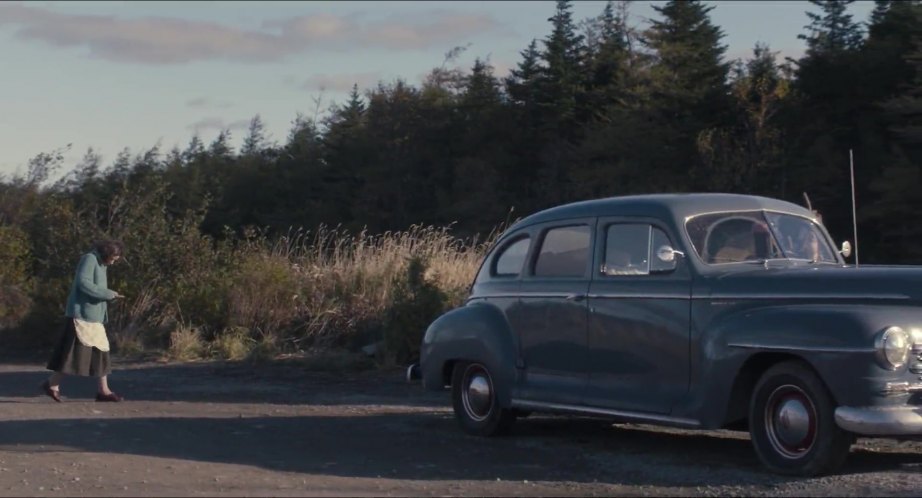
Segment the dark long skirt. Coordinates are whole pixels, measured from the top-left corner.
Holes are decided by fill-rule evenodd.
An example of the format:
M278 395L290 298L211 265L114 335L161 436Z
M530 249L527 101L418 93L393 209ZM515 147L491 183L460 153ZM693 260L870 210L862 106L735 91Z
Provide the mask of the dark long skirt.
M101 351L97 348L86 346L80 343L77 337L73 318L66 317L61 339L51 356L46 368L60 373L72 375L100 377L107 375L111 372L110 353Z

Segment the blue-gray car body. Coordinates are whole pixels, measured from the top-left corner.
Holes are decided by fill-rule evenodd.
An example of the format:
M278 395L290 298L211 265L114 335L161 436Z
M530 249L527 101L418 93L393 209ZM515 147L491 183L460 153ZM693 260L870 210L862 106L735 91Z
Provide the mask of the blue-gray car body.
M922 433L922 267L847 265L815 212L788 202L763 197L727 194L664 194L599 199L552 208L527 217L505 231L485 256L465 304L441 316L428 327L421 346L420 370L425 388L443 389L450 384L453 365L459 361L484 363L494 379L497 403L506 408L608 416L619 419L704 429L731 427L746 420L752 390L761 375L775 364L793 360L803 362L822 380L834 399L836 424L853 435L915 437ZM793 218L815 224L812 259L791 258L794 237L773 231L771 237L759 232ZM881 335L896 326L910 336L905 363L895 368L882 357ZM588 241L589 257L581 274L565 251L541 253L552 232L559 247ZM648 258L634 267L617 244L636 239L641 250L646 232ZM539 275L540 254L553 276ZM823 257L816 257L818 244L823 245Z

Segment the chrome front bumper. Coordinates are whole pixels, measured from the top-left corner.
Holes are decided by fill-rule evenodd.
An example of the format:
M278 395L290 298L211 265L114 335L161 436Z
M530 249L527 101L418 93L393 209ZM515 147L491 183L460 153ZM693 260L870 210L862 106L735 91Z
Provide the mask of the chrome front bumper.
M865 436L922 436L922 406L903 405L892 407L838 407L835 411L835 420L838 426L846 431Z

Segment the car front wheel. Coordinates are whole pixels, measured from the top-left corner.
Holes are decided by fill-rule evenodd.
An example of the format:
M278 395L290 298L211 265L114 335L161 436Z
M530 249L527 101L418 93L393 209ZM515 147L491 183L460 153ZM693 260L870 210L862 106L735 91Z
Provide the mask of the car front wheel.
M489 436L500 435L507 432L515 420L515 416L512 410L500 407L498 403L494 381L489 371L483 364L471 362L459 362L454 367L452 375L452 390L453 406L456 417L463 430L469 434L481 436Z
M813 371L800 362L785 362L772 367L764 373L756 385L751 399L749 416L751 440L761 461L773 471L784 474L809 476L832 472L842 464L848 455L854 436L838 427L834 419L835 403L827 388Z

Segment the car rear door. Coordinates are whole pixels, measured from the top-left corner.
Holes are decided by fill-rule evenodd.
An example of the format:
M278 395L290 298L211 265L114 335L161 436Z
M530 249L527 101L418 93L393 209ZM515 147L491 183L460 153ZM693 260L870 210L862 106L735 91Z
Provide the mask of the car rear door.
M509 317L520 340L522 373L519 395L526 400L572 404L580 403L590 373L586 367L587 323L587 297L592 256L592 240L595 227L595 217L543 224L537 228L538 239L529 258L529 263L520 286L520 303Z

